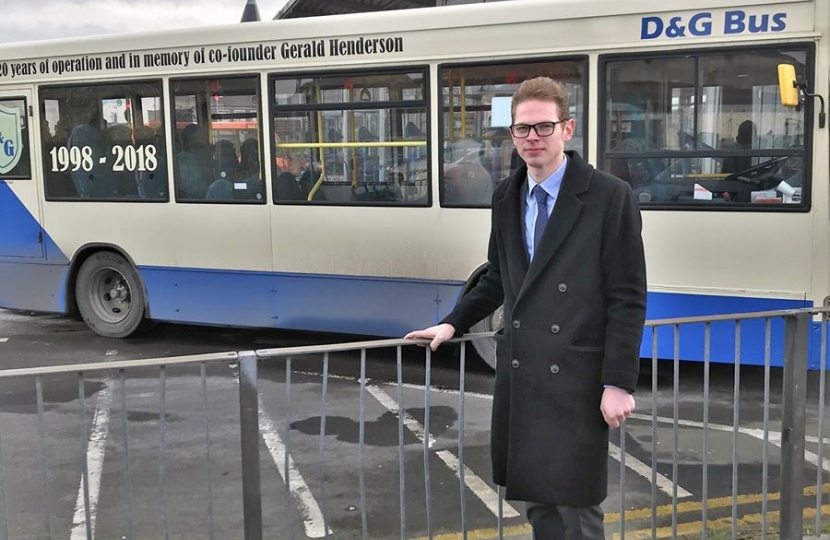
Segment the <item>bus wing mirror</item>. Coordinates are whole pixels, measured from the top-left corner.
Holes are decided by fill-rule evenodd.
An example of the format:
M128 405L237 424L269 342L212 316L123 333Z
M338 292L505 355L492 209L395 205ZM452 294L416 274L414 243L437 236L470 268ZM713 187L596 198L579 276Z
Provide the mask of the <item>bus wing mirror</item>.
M802 99L802 95L814 99L818 99L820 103L819 122L819 128L824 128L826 124L826 118L824 97L818 94L808 93L806 83L797 81L795 67L791 64L778 64L779 84L779 90L783 106L796 107L796 111L800 109Z
M799 106L801 102L798 84L796 78L795 67L791 64L779 64L778 69L779 89L782 105L789 107L795 107Z

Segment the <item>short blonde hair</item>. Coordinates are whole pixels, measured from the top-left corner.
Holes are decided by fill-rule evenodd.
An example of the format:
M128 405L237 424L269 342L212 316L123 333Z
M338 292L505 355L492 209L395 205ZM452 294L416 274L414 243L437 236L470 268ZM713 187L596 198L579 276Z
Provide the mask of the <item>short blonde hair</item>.
M559 120L565 120L569 118L569 100L567 90L563 84L548 77L537 77L531 79L525 80L513 94L511 102L511 122L514 118L516 109L519 104L525 101L531 100L550 101L554 102L558 107L562 116Z

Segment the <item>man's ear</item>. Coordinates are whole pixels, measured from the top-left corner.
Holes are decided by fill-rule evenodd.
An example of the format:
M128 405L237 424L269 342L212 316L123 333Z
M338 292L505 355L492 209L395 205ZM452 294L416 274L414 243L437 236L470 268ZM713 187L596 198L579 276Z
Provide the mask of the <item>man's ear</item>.
M569 141L573 137L575 130L575 120L571 118L564 123L563 138L564 141Z

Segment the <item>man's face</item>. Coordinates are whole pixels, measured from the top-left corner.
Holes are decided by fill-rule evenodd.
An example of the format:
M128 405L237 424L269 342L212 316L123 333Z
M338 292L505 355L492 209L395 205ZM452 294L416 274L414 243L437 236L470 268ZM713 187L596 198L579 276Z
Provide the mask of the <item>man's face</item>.
M548 136L539 136L535 129L531 129L526 138L512 137L520 157L524 160L530 170L537 175L544 174L545 176L536 180L541 181L556 170L561 163L566 142L572 138L575 124L574 119L565 122L557 123L552 134ZM514 113L513 124L521 124L532 125L545 122L559 122L562 118L557 104L551 101L533 100L528 100L517 105Z

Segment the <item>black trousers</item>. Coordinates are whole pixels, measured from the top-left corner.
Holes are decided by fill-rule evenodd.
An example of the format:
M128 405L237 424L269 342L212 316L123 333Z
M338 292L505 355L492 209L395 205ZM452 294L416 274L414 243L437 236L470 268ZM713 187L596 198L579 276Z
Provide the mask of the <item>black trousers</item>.
M534 540L604 540L603 512L600 506L582 507L574 507L556 506L530 502L525 504L527 518L532 527Z

